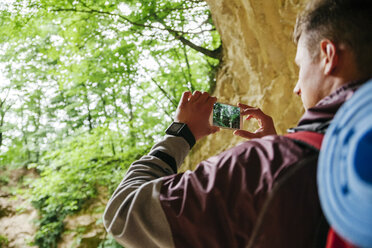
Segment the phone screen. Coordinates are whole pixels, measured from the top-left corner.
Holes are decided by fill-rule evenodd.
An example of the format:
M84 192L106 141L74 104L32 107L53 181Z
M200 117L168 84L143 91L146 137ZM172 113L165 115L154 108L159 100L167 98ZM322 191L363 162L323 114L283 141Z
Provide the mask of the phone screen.
M226 104L218 103L219 102L215 103L213 107L212 118L212 125L217 126L224 128L236 129L240 129L241 124L242 120L240 113L240 108L238 107Z

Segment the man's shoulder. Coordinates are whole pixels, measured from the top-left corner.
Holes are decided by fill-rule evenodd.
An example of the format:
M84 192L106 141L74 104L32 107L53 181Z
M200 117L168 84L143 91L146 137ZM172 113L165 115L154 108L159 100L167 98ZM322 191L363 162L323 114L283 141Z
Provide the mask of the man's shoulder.
M315 153L311 148L304 145L291 138L284 135L270 135L262 138L249 140L239 144L236 146L206 160L213 163L213 164L228 160L233 164L234 162L249 163L255 163L276 164L280 163L289 164L294 163L300 159Z

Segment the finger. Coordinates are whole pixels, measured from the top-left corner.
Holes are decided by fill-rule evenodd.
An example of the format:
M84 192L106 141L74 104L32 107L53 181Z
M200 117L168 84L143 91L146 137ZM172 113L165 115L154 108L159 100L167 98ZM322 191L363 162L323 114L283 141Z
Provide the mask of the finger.
M244 104L240 103L238 103L238 106L241 108L254 108L254 107Z
M183 92L179 105L183 105L188 102L191 95L191 92L187 91L185 92Z
M241 113L241 115L248 115L252 117L247 117L246 121L252 118L255 118L258 122L261 128L262 127L273 127L275 130L273 120L271 116L267 115L260 110L262 109L258 109L249 109Z
M199 91L195 91L190 98L189 102L190 101L191 102L195 102L200 97L202 93Z
M207 101L210 96L207 92L203 92L199 98L198 99L199 102L203 103L207 102Z
M241 113L241 115L250 115L257 119L262 119L266 117L266 115L260 110L262 109L256 108L250 108L243 110Z
M260 108L254 107L247 105L239 103L238 104L238 105L241 109L241 115L252 115L251 119L253 117L258 119L265 118L266 115L264 114Z
M221 130L220 129L220 128L216 126L211 126L211 133L215 133Z
M217 98L215 97L209 97L207 100L207 105L211 107L213 107L213 105L217 102Z
M252 108L247 108L242 110L241 113L246 115L247 114L252 113L256 113L263 112L258 108L250 107Z
M259 134L255 133L253 133L243 130L235 130L233 134L241 137L249 139L258 138L260 137Z

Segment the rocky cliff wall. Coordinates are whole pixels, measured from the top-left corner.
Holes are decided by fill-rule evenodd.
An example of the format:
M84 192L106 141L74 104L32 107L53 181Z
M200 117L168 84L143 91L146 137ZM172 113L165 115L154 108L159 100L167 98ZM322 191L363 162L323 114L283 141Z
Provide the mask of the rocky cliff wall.
M278 133L284 133L287 128L295 126L303 112L301 99L292 92L297 80L297 69L294 63L296 48L292 40L292 34L297 14L303 7L305 0L206 0L210 7L213 19L222 41L224 54L223 61L217 75L217 85L213 95L218 96L218 101L233 104L239 102L254 106L260 107L264 112L273 117ZM195 146L183 165L182 169L193 169L198 162L245 140L233 136L231 131L224 130L202 140ZM254 131L258 124L251 123L245 123L245 128Z

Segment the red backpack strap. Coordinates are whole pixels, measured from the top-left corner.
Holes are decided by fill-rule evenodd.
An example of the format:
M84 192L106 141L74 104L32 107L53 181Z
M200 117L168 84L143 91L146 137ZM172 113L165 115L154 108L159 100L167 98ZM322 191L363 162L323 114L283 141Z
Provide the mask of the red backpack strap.
M357 247L353 245L345 240L336 233L333 229L334 228L330 228L328 235L327 240L326 248L355 248Z
M295 140L301 142L305 143L311 146L320 150L324 135L319 133L306 131L301 132L291 133L285 135L285 136ZM355 248L355 246L354 246L345 240L336 233L334 231L332 227L331 227L328 232L326 247L327 248Z
M325 135L320 133L308 131L299 131L301 132L290 133L283 135L285 136L292 139L305 143L317 149L318 150L320 150L321 146L324 136Z

